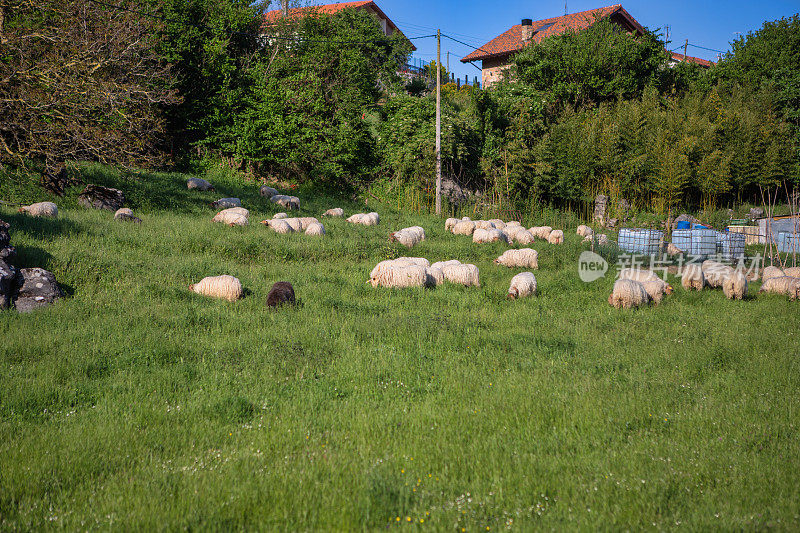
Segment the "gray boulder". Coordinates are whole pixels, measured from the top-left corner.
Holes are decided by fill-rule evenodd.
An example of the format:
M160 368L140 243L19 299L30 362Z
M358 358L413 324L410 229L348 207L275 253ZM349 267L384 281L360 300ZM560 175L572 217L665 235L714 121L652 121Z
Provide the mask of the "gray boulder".
M279 194L279 192L274 188L267 186L269 185L263 184L260 189L259 192L261 196L267 198L271 198L274 196Z
M103 209L109 210L114 212L123 207L125 199L123 192L117 189L89 184L78 197L78 204L86 208Z
M17 273L16 269L0 259L0 310L4 310L10 308L12 304L12 298L17 288Z
M604 225L607 213L608 197L605 195L600 194L595 197L594 204L594 208L593 219L597 224Z
M28 312L43 307L47 306L53 303L64 295L57 283L54 275L50 272L40 268L29 268L18 271L21 278L16 280L19 285L14 303L18 312Z
M0 220L0 261L8 262L15 257L15 249L10 244L10 224Z
M756 220L764 216L764 211L762 208L754 207L755 208L751 208L747 216L750 220Z
M442 177L441 189L442 195L447 198L450 203L458 206L468 200L470 194L469 191L463 188L453 179L448 177L448 178Z

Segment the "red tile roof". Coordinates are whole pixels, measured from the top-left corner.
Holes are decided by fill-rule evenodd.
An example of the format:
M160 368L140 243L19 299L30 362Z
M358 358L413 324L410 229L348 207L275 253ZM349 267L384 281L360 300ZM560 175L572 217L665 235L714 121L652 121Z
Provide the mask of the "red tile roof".
M606 18L619 13L639 32L644 33L644 28L623 9L621 4L611 6L604 7L533 22L532 26L534 33L529 43L536 43L547 37L564 33L570 30L577 31L590 27L599 18ZM500 56L505 56L523 49L528 43L524 43L522 39L522 25L515 25L502 34L461 59L464 63L472 61L487 59ZM535 30L549 24L553 24L541 31Z
M681 54L674 52L670 52L672 60L679 62L683 62L684 60L688 62L694 63L702 67L709 68L715 65L716 63L711 61L699 58Z
M372 0L359 0L361 1L346 2L289 9L288 13L290 17L303 17L308 15L323 14L330 15L346 9L370 9L376 13L379 17L385 19L394 32L398 32L405 37L403 33L397 27ZM282 16L282 11L278 9L263 14L263 23L267 25L277 22ZM412 49L416 51L416 47L412 44Z

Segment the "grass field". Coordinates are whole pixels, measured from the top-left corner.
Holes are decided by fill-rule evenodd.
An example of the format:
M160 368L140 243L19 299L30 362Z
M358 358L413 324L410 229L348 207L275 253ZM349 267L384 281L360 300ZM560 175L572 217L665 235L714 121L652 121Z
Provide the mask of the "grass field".
M123 188L143 225L115 223L109 213L77 208L74 191L59 202L58 220L30 219L0 205L0 217L12 224L19 265L51 269L68 294L57 305L31 314L0 313L0 529L401 530L488 531L505 530L800 529L800 304L779 296L758 296L741 302L727 301L720 291L686 293L674 278L675 291L659 308L617 311L607 304L612 278L585 285L577 276L577 257L583 248L571 226L564 246L532 245L539 251L538 296L511 302L504 297L514 271L491 264L506 245L479 245L445 232L441 218L405 215L382 205L364 206L299 189L302 216L317 216L329 207L342 206L347 213L376 210L382 215L378 227L356 227L339 220L325 220L328 236L277 235L256 223L276 211L251 185L219 174L216 194L187 191L181 174L149 174L133 180L99 167L87 167L83 180ZM481 270L481 288L374 289L364 283L374 264L399 250L385 242L390 230L421 224L429 237L409 255L476 263ZM234 304L190 294L186 287L205 276L225 273L239 277L249 294ZM212 224L209 200L237 195L252 212L250 227L233 228ZM274 312L265 308L267 291L278 280L292 281L302 305ZM48 200L45 194L0 175L0 200Z

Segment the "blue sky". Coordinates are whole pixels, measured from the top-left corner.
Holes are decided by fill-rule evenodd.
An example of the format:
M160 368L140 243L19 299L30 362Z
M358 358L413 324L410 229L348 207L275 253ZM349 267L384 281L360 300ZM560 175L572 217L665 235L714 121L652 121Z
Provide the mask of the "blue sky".
M662 2L630 0L621 4L639 23L651 29L670 25L671 49L683 45L685 38L692 44L719 50L729 50L729 44L739 33L746 34L761 27L764 21L788 17L800 11L800 0L724 1L673 0ZM490 2L447 0L434 1L412 0L374 0L408 37L434 33L437 27L454 37L478 47L527 17L536 20L562 15L564 11L564 0L542 0L538 1L506 0ZM471 65L460 63L459 59L472 50L443 38L442 43L443 62L446 62L446 52L450 50L450 68L459 77L480 75L480 71ZM614 4L616 0L568 0L568 11L572 13ZM413 57L429 62L435 58L436 48L435 39L414 40L418 50ZM690 46L688 55L715 60L718 53Z

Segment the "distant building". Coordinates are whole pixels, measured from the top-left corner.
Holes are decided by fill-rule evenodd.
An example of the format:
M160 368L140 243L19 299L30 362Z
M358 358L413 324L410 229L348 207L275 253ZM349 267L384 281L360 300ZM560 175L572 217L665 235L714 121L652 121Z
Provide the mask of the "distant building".
M706 60L699 58L681 54L674 52L670 52L671 58L668 62L668 66L673 67L679 63L683 62L687 62L692 63L702 68L709 68L715 65L715 63L711 61Z

